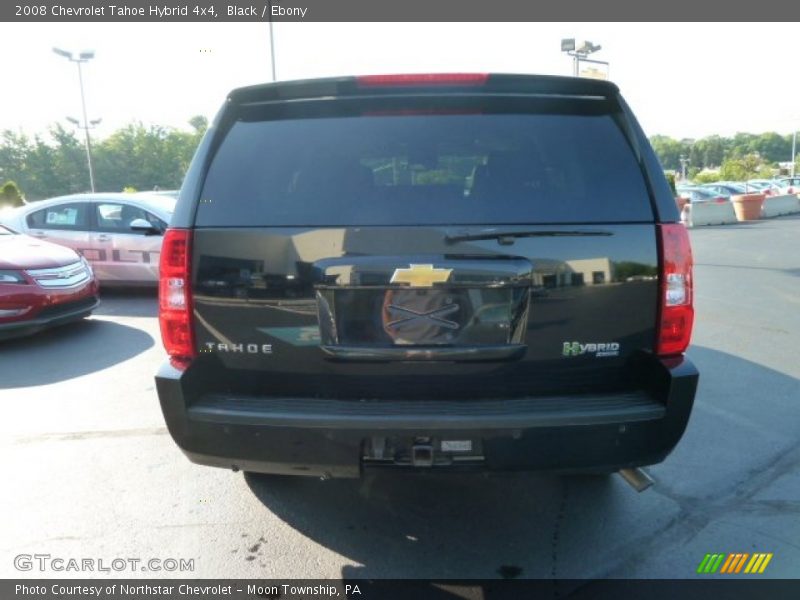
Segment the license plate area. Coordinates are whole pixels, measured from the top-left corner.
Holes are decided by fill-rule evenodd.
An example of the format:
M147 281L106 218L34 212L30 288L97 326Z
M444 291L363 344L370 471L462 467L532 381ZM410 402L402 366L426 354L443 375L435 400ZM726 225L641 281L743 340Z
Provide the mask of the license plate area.
M367 465L395 465L421 468L443 466L476 464L484 461L483 442L481 438L458 435L450 437L402 436L377 436L365 440L362 460Z

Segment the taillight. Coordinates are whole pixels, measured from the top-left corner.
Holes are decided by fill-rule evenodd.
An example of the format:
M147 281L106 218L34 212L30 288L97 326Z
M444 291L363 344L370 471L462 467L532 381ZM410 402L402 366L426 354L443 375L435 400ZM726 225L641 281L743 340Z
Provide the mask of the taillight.
M165 232L160 259L159 274L159 320L163 344L174 366L183 368L196 356L193 331L190 279L191 233L188 229L170 229Z
M408 86L424 86L428 85L445 86L476 86L485 85L488 79L488 73L441 73L439 74L395 74L358 76L357 81L360 87Z
M660 224L658 230L661 265L661 276L659 306L659 319L656 344L656 353L660 356L682 354L689 345L692 331L694 314L693 303L692 254L687 230L683 224Z

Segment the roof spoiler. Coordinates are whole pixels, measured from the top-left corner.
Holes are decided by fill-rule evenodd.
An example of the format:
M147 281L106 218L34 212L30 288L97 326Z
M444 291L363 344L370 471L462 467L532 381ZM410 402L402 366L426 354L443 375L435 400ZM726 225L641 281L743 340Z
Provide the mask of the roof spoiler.
M586 78L533 75L460 73L437 74L372 75L298 80L264 84L235 89L228 95L228 101L234 104L255 104L286 100L357 96L395 95L402 94L416 95L434 89L438 92L450 91L455 92L467 90L471 93L492 95L513 94L550 95L554 96L615 97L618 92L617 86L611 82Z

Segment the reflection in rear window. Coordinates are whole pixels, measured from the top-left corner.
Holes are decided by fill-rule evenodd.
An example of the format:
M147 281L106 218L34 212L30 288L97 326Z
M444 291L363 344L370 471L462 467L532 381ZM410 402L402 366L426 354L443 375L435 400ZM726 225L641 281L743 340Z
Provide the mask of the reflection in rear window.
M382 116L235 122L210 165L197 214L197 226L270 226L417 225L651 221L653 217L643 176L632 150L611 115L497 114L458 114L454 115Z

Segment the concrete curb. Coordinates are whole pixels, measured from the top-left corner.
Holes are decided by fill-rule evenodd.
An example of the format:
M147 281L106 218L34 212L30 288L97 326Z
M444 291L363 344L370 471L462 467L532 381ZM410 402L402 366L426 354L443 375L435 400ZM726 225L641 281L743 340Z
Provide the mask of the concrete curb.
M684 207L681 218L687 227L692 227L710 225L738 223L734 208L731 202L727 201L718 203L713 201L688 204Z
M800 212L800 197L793 195L785 195L779 196L767 197L764 202L762 210L762 217L767 218L796 213Z

